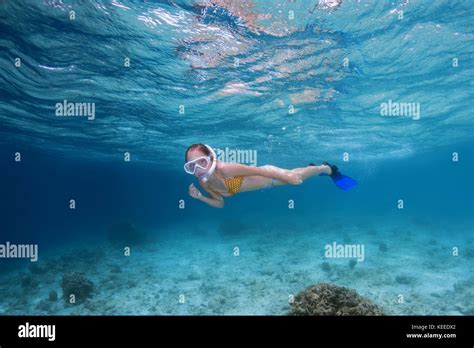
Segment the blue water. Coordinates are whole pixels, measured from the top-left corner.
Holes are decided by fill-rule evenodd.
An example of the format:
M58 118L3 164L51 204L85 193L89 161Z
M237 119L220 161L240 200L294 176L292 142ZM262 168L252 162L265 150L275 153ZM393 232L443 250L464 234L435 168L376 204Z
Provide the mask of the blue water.
M39 244L39 262L48 268L39 273L28 260L0 258L2 280L0 314L286 314L290 308L287 297L321 281L352 288L381 306L389 314L473 314L474 209L473 68L474 9L466 1L378 1L366 2L344 1L334 10L312 1L244 1L240 2L178 1L32 1L0 1L0 188L1 242ZM342 172L356 178L360 186L348 192L341 191L326 177L313 177L303 183L239 194L225 200L225 209L214 209L188 196L188 186L198 181L182 170L185 148L194 143L207 143L218 149L245 149L258 153L258 166L269 164L288 169L326 161L337 164ZM61 275L74 271L83 272L96 286L86 304L68 305L62 302ZM128 221L147 236L124 258L122 248L110 243L109 226ZM348 259L325 259L324 247L332 242L365 245L365 260L352 269ZM65 101L95 104L95 118L56 116L56 104ZM382 116L381 103L414 103L420 106L420 116ZM58 292L59 301L48 300L50 291ZM323 270L322 262L330 262L331 272ZM179 303L179 294L186 294L186 302ZM75 210L68 207L71 199L76 200ZM130 153L131 161L124 161L124 152ZM406 301L396 302L401 293Z

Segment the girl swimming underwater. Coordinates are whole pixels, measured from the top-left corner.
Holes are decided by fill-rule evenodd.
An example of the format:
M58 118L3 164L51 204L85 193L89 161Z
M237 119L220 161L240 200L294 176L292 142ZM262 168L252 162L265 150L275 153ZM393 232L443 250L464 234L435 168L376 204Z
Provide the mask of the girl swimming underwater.
M300 184L305 180L316 175L328 175L333 179L334 183L344 190L347 190L357 185L356 181L341 174L336 166L331 165L326 162L319 166L311 163L306 167L289 170L270 165L260 167L250 166L234 163L229 163L218 161L215 152L209 145L203 144L193 144L186 150L184 168L187 173L196 176L199 180L200 186L209 193L210 197L204 196L192 183L189 187L189 192L190 196L216 208L223 208L224 204L224 197L231 197L237 193L251 191L276 186L280 186L289 184L296 185Z

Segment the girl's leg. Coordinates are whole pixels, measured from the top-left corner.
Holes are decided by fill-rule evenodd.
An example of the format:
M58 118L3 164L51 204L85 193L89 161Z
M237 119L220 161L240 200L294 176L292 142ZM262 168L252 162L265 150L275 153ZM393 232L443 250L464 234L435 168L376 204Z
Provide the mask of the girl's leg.
M245 176L240 190L241 192L252 191L271 187L275 186L279 186L288 185L288 183L287 182L283 182L272 178L261 176Z
M313 176L318 175L323 173L329 175L331 174L331 170L329 166L325 165L321 165L319 166L309 166L302 168L296 168L290 171L292 171L292 172L300 175L303 181Z
M279 186L288 185L288 183L270 177L258 176L245 176L241 188L241 192L257 190L274 186ZM318 166L310 166L302 168L297 168L290 170L280 168L273 166L264 166L271 170L276 170L280 172L284 172L288 174L292 174L299 175L303 181L313 176L323 173L327 174L331 174L331 170L329 166L323 165Z
M268 177L273 177L272 174L276 173L286 175L296 175L300 177L302 181L303 181L313 176L318 175L322 173L330 175L331 171L330 167L326 165L314 166L313 165L301 168L297 168L289 170L288 169L284 169L270 165L267 165L259 168L265 168L269 173Z

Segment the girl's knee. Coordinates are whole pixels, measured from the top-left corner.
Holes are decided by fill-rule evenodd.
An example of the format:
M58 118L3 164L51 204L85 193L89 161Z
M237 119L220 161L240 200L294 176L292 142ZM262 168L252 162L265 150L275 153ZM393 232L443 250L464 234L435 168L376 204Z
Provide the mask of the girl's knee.
M263 165L265 166L261 166L260 168L267 171L273 171L273 172L277 170L278 168L272 165Z

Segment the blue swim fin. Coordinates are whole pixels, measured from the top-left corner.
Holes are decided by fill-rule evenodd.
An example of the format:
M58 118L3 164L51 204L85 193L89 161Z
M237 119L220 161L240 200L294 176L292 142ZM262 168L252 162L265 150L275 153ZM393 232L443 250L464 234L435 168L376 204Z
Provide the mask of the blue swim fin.
M345 191L346 191L358 185L357 181L347 176L343 175L339 173L339 176L332 178L333 182L340 188Z
M351 178L340 173L337 167L326 162L322 163L331 167L332 174L330 175L329 175L335 184L341 189L345 191L346 191L353 188L358 185L357 181ZM327 174L319 174L322 175L326 175L327 177ZM311 163L310 165L315 165Z

